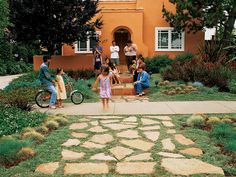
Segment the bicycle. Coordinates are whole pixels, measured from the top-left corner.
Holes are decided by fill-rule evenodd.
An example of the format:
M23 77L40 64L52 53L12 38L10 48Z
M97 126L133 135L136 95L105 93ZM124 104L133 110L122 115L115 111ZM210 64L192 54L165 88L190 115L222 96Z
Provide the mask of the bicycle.
M71 93L69 95L69 97L72 103L75 103L73 104L77 105L81 104L84 100L84 95L80 92L79 91L74 89L72 80L71 79L67 74L64 74L63 77L65 78L66 84L66 89L67 93ZM38 92L35 97L35 101L38 106L42 108L48 108L49 106L50 99L51 97L51 93L45 88L43 89L38 91Z

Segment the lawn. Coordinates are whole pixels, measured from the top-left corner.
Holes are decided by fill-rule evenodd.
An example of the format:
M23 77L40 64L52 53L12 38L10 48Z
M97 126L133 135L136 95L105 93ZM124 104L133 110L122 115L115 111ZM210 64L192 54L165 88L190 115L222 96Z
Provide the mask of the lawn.
M8 177L12 176L33 177L31 176L37 177L48 176L59 177L67 175L63 175L63 167L67 161L61 160L61 153L62 149L61 144L70 138L71 129L70 131L67 126L52 132L49 136L47 136L43 144L39 145L35 148L36 156L29 160L23 162L16 166L9 169L5 169L0 166L0 176ZM236 168L232 162L231 156L227 156L227 154L222 154L220 149L209 137L209 132L189 127L187 128L183 127L187 119L191 115L180 115L176 116L171 116L172 120L176 127L176 134L182 134L186 137L192 139L197 144L193 146L203 149L204 154L199 157L195 157L188 155L184 155L188 158L196 158L209 163L213 165L218 166L223 168L226 175L232 176L236 175ZM171 138L176 145L176 149L173 153L178 153L178 150L183 149L183 145L182 145L175 141L172 135L166 133L167 127L161 126L159 139L151 150L151 155L153 159L157 162L155 169L158 173L158 176L166 177L170 177L176 176L164 170L160 165L161 157L156 153L163 151L162 149L161 140L167 138ZM96 150L88 149L78 146L67 148L70 150L81 152L85 152L86 156L81 160L75 161L76 162L97 162L88 158L92 155L103 152L107 152L111 148L117 145L121 138L116 137L113 142L109 143L104 149L100 150ZM34 171L38 165L44 163L53 162L57 162L61 162L59 167L56 171L54 175L43 175L40 173L35 173ZM91 120L82 119L86 117L78 116L70 116L69 123L86 122L91 123ZM81 133L87 133L90 135L84 139L80 139L81 144L89 140L92 136L98 133L92 133L85 130L75 130L76 132ZM194 177L219 177L222 175L191 175ZM117 132L110 129L107 133L115 137ZM138 119L138 126L142 126L141 121L142 116L136 116ZM147 177L150 175L127 175L127 177L133 176L140 177ZM117 176L113 168L114 173L107 175L102 176L110 177ZM93 127L90 123L86 129ZM110 165L114 167L115 163L113 164L111 161ZM231 114L231 116L236 116L236 114ZM139 129L139 134L142 135L142 131L141 133ZM138 149L135 153L139 153ZM77 175L69 175L72 176L79 176ZM89 177L90 175L83 175ZM100 175L93 175L95 177ZM216 115L219 116L224 116L222 115ZM127 117L123 116L125 118Z
M148 95L150 99L150 101L154 102L157 101L236 101L236 94L232 94L227 92L219 92L217 88L199 87L197 92L195 92L184 94L167 95L162 93L163 90L167 88L162 86L155 87L155 82L157 79L160 83L161 79L161 76L158 74L153 74L151 78L151 85L150 92ZM179 81L181 82L171 82L171 84L178 86L183 84L183 82Z

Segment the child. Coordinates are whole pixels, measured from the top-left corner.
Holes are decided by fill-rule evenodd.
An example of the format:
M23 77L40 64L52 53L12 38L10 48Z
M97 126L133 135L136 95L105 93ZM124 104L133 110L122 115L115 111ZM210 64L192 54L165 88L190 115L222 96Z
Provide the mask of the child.
M121 84L120 78L119 71L115 65L115 63L112 67L111 65L111 68L110 68L113 79L115 83L120 84Z
M67 98L66 90L65 86L64 81L62 76L64 73L63 69L59 68L58 67L56 74L56 83L57 99L58 107L60 108L64 107L62 105L62 100L68 99Z
M134 75L135 75L136 65L137 67L137 62L138 61L134 60L131 62L133 63L130 68L130 73Z
M109 73L109 67L103 67L102 69L102 73L98 76L93 87L93 89L95 92L98 86L98 83L100 83L100 96L102 100L103 108L103 110L107 110L109 107L109 100L111 97L111 93L112 79L110 74Z

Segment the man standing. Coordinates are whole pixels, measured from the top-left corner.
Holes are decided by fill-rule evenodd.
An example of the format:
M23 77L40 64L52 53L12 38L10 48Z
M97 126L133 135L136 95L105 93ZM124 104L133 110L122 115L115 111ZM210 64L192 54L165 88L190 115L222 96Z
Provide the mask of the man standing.
M113 62L116 66L120 64L119 59L119 50L120 52L119 46L117 46L115 41L112 41L112 46L110 46L111 58L112 64Z
M137 50L137 46L134 44L133 44L131 40L128 40L127 43L127 45L124 49L125 54L126 58L127 66L128 66L128 70L129 70L131 65L132 65L132 61L135 60L136 60Z
M55 84L55 80L52 77L48 67L50 63L50 57L48 56L43 56L43 63L40 67L39 75L39 79L42 85L46 86L48 90L51 94L51 96L49 106L52 109L56 109L56 106L57 94L54 84Z

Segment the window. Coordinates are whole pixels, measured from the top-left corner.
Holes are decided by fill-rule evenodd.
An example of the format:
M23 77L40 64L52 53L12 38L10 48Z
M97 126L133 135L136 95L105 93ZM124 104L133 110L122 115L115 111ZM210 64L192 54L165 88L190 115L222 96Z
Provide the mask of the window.
M162 27L164 28L156 28L155 32L156 34L155 50L158 51L184 51L184 32L181 33L175 32L173 28L168 28Z
M101 32L100 31L96 31L98 32L95 32L95 38L88 37L87 41L79 41L75 43L75 53L91 53L93 52L93 48L96 44L96 39L100 38L99 37L100 34L101 36Z

